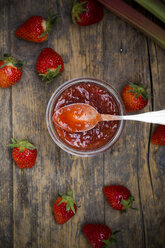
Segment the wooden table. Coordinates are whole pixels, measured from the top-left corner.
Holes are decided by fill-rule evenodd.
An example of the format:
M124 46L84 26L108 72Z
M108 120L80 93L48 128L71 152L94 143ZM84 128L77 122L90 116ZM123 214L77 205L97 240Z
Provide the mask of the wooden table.
M149 94L153 95L144 111L159 110L165 108L165 89L164 85L165 73L164 65L165 59L165 52L136 30L114 15L106 10L103 21L98 24L87 27L80 27L72 24L70 15L72 0L55 1L39 0L33 1L11 0L0 0L0 42L1 54L8 53L27 61L21 81L17 84L7 89L0 89L0 127L1 133L0 152L0 247L7 248L83 248L90 247L82 233L82 224L99 222L108 224L113 231L120 229L117 245L111 247L124 248L162 248L164 241L164 186L165 148L152 145L149 140L154 127L148 124L131 122L127 122L122 136L112 149L98 156L91 158L80 158L67 154L54 144L48 133L45 120L45 113L48 100L56 88L65 81L80 76L92 76L105 80L120 92L125 83L129 81L142 83L148 88ZM16 28L30 16L36 14L45 16L49 7L54 8L62 17L60 22L55 27L48 40L42 44L36 44L17 39L15 33ZM43 47L51 47L61 54L64 60L65 66L64 72L54 80L53 84L47 85L38 78L35 67L37 57ZM38 147L38 154L36 166L31 169L21 170L12 162L11 151L7 146L12 136L19 138L27 136ZM126 185L130 189L136 200L134 204L139 210L135 211L129 211L124 215L111 209L102 192L103 186L114 183ZM81 207L75 217L64 225L56 225L52 210L53 204L59 192L66 192L69 187L73 189L76 201L80 203Z

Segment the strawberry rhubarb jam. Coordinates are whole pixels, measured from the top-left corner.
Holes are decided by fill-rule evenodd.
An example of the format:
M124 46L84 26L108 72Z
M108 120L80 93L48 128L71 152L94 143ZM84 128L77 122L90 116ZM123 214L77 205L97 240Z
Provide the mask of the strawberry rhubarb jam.
M58 98L55 103L53 115L55 111L67 105L75 103L85 103L90 105L96 109L100 114L106 114L119 115L119 109L115 99L105 88L92 82L87 83L79 83L72 86L65 90ZM54 128L60 139L65 143L72 148L79 150L85 151L94 150L101 147L106 145L114 136L118 129L119 121L107 121L105 122L100 122L92 129L87 131L81 132L70 132L63 129L58 126L54 123Z

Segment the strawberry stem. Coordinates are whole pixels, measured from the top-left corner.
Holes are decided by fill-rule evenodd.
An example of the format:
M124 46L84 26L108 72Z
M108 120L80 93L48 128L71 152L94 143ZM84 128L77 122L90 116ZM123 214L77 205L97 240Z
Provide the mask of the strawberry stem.
M0 60L4 61L4 63L0 68L2 68L6 66L6 65L10 63L14 66L17 67L21 72L22 70L22 66L26 64L26 62L24 61L19 60L8 54L4 54L4 57L0 59Z
M164 23L165 23L165 6L161 1L157 0L133 0L135 1L146 9L158 18Z
M69 189L67 193L67 195L62 195L61 198L62 196L62 200L58 203L58 207L61 203L65 202L66 204L67 202L66 206L66 210L69 211L71 209L75 215L75 210L74 205L75 203L73 197L73 193L72 189Z
M133 92L131 93L136 94L136 98L137 98L141 95L144 99L145 101L148 97L148 95L146 90L143 86L131 83L130 81L129 84L132 89L127 92Z
M15 138L11 138L12 144L8 144L9 147L14 148L19 148L20 152L21 152L26 148L30 150L33 150L37 148L26 139L22 140L20 140Z
M81 20L79 16L79 14L83 14L82 13L87 11L88 10L84 8L84 3L85 5L86 1L81 2L81 3L77 1L74 1L74 3L72 9L72 20L75 25L76 23L76 19L80 22Z
M52 9L49 9L48 12L48 20L46 22L46 28L45 32L40 35L39 38L41 38L45 36L47 34L49 34L52 29L52 28L55 24L56 23L59 21L60 15L58 14L54 14L52 11Z
M117 231L113 232L108 240L103 239L102 241L105 245L104 244L103 248L109 248L112 242L113 243L117 243L117 241L115 237L116 234L120 232L120 230L115 230Z
M137 210L137 208L133 208L132 205L135 199L134 196L130 195L132 196L129 196L128 200L124 200L123 197L120 202L124 207L124 210L123 210L125 213L128 208L135 210Z
M39 74L42 78L42 80L46 80L48 84L49 83L52 82L57 75L59 74L61 67L61 65L60 65L56 68L58 69L53 70L55 69L47 69L47 73L43 74Z

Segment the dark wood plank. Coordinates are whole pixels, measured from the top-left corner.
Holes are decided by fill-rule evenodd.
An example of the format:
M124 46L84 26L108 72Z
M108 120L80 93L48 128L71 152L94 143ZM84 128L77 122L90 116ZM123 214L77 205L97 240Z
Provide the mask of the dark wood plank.
M104 178L105 185L114 184L121 184L127 186L135 197L136 200L134 205L140 210L136 211L129 211L124 215L112 210L106 200L105 203L105 217L106 223L110 225L115 230L121 229L121 233L118 236L118 242L117 247L127 248L128 247L147 247L145 233L145 218L150 216L150 209L146 209L144 214L141 201L144 201L145 194L146 195L152 196L147 166L147 156L150 125L148 124L132 122L131 121L126 123L124 131L118 143L109 151L105 153ZM120 92L126 83L130 81L134 82L138 82L144 85L150 89L149 71L147 45L146 39L137 31L132 28L127 24L109 12L104 20L104 24L107 28L104 32L105 41L104 48L104 67L105 69L104 78L108 81ZM150 101L144 111L149 111L151 108L151 103ZM145 185L145 190L143 189L143 185Z
M149 243L151 247L163 247L165 242L164 232L165 228L165 214L164 209L165 205L164 201L165 187L164 183L165 179L164 169L165 167L165 147L156 146L149 143L149 162L150 176L152 184L152 188L154 200L153 209L154 207L154 215L151 215L150 220L154 225L156 227L152 229L148 227L150 233L155 236L154 243L150 234L149 238ZM165 52L157 46L152 43L149 43L149 51L151 67L151 72L150 70L152 83L153 105L153 110L158 110L165 109L165 88L164 83L165 73L164 66L165 56ZM153 132L156 126L157 125L153 125L152 130ZM157 233L159 233L159 237L158 239Z
M1 133L0 152L1 150L0 157L0 247L8 248L12 248L13 232L13 225L12 221L13 213L13 201L12 203L13 195L13 185L12 166L12 162L10 153L10 149L6 146L10 141L12 129L11 120L12 116L11 107L11 88L5 89L0 88L0 127ZM0 26L0 54L2 58L4 53L10 53L10 45L9 24L9 20L8 16L9 8L9 1L5 1L5 3L0 2L0 13L1 17Z
M12 88L13 124L13 135L19 138L23 138L26 136L38 147L38 154L36 164L34 168L22 171L15 166L13 171L14 185L14 206L13 210L14 214L14 231L13 240L15 247L40 247L51 246L50 233L50 217L47 220L47 216L51 215L51 208L49 200L49 193L51 182L50 176L51 174L51 165L47 161L49 146L47 142L48 135L45 120L45 112L48 99L51 94L48 87L41 82L36 74L35 67L36 59L43 47L47 46L47 42L44 44L36 44L17 39L15 36L15 32L16 28L32 15L45 15L48 9L46 1L25 1L22 7L22 1L14 1L13 5L11 5L11 15L12 23L11 27L12 39L12 50L13 54L18 54L23 59L27 61L27 65L24 67L24 71L22 79L15 88ZM48 211L44 211L46 207L48 207Z

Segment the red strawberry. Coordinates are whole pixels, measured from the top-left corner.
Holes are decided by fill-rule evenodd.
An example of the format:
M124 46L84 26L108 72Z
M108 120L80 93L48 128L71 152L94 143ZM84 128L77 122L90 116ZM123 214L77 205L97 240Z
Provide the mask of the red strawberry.
M147 104L148 102L147 93L145 89L141 86L139 86L135 84L129 83L129 85L127 85L123 88L122 93L122 98L125 105L126 111L129 112L140 110L144 108Z
M23 24L16 30L16 36L25 40L34 42L39 43L43 42L48 38L48 34L49 34L53 26L56 22L58 19L58 15L56 14L52 14L49 10L48 20L45 20L43 17L39 16L32 16Z
M79 1L75 1L73 6L72 9L72 19L74 24L76 23L81 26L87 26L98 22L102 20L103 16L103 9L101 4L96 0L85 0L87 1L81 0L77 0Z
M57 75L63 71L64 67L63 61L61 56L51 48L44 48L41 52L39 56L38 57L36 64L36 69L40 76L42 76L42 80L47 80L48 83L52 81Z
M151 139L151 143L155 145L164 146L165 146L165 125L158 125L156 129L152 135Z
M53 209L55 218L57 223L59 224L63 224L67 222L68 220L74 216L77 211L77 208L73 198L73 193L71 189L70 189L67 194L68 195L63 195L60 197L55 201Z
M25 63L7 54L4 54L4 57L0 59L0 87L5 88L11 86L19 81L22 75L22 67Z
M113 233L112 233L111 229L107 226L103 224L87 224L83 227L83 231L85 235L91 246L91 247L96 248L102 248L102 247L106 248L106 247L108 248L112 241L113 242L117 242L114 235L120 231L117 231Z
M26 168L30 168L34 166L35 164L36 159L37 155L37 149L30 143L29 143L27 139L23 140L19 140L19 139L12 138L12 144L9 144L10 147L13 148L12 153L13 160L14 160L18 167L22 169Z
M133 209L132 206L134 199L134 198L131 194L129 190L125 187L120 185L113 185L109 186L105 186L104 189L104 193L107 198L108 201L111 207L116 210L125 210L129 208Z

